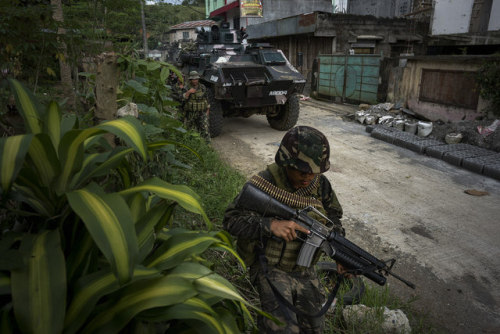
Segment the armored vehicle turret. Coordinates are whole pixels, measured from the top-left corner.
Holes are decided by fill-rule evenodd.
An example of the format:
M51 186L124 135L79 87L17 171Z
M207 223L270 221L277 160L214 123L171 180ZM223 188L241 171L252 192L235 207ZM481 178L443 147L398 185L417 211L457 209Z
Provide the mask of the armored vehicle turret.
M210 115L209 119L210 133L213 138L222 132L223 117L248 117L255 114L265 114L271 127L278 130L288 130L296 124L299 116L299 95L303 91L306 81L299 71L291 65L281 50L275 49L266 43L254 44L247 44L244 30L237 31L229 28L227 21L208 29L198 28L198 35L195 50L180 53L177 64L185 74L195 69L201 76L200 80L207 88L207 93L210 105Z

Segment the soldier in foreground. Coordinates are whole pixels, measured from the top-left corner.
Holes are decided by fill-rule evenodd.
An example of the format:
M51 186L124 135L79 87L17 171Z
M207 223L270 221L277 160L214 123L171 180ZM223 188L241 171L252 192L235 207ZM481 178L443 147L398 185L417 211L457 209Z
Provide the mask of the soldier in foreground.
M196 71L190 71L188 79L189 81L187 85L184 89L182 96L184 102L183 105L183 114L185 126L188 128L199 132L201 136L208 142L210 142L210 137L208 119L209 110L210 106L207 99L206 92L206 87L198 81L200 77Z
M283 220L261 216L255 212L238 208L236 199L226 210L223 225L228 232L237 237L237 250L249 268L251 279L259 294L262 309L279 319L285 326L281 326L266 318L259 317L258 326L262 333L322 333L324 317L304 316L304 312L311 315L318 313L325 299L314 266L319 259L319 251L309 267L296 266L296 262L302 243L297 237L297 232L310 233L307 229L290 220ZM322 213L335 223L334 229L343 235L345 234L340 222L342 215L342 208L327 178L323 175L330 167L329 157L330 151L328 140L319 130L305 126L298 126L285 133L275 157L276 161L249 181L273 197L292 208L299 209L312 204ZM300 315L293 312L279 301L277 293L301 311ZM337 263L338 273L345 273L345 269ZM320 216L316 214L315 219L324 222ZM273 291L270 282L277 291Z

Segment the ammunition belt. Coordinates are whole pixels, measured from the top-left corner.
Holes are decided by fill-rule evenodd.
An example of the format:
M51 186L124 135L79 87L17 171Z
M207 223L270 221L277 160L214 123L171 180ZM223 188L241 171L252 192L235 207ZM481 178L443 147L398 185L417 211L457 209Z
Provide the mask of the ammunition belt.
M301 195L308 190L299 189L296 193L292 193L277 187L268 181L258 175L254 175L250 180L251 183L277 200L284 204L293 208L303 208L309 206L313 206L317 208L323 208L322 203L318 200L314 198L301 196ZM306 189L315 189L319 182L319 178L317 175ZM302 190L302 194L298 192Z

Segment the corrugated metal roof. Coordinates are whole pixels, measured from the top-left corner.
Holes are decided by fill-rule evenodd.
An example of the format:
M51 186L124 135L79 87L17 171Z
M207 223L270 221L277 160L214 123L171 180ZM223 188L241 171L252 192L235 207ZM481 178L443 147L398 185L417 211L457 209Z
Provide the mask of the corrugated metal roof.
M216 22L212 20L200 20L198 21L189 21L185 22L172 26L171 25L171 30L188 29L199 27L211 26L215 24L216 24Z

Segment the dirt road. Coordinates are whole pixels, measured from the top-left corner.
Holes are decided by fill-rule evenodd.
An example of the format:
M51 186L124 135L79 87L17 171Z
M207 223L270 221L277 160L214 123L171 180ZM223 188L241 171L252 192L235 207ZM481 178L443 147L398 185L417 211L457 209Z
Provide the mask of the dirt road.
M356 111L354 107L311 101L301 102L301 114L298 124L316 127L328 136L332 151L331 168L325 175L330 179L344 210L343 223L350 239L382 258L398 257L394 271L417 284L417 290L412 290L393 278L388 279L392 291L407 299L415 296L419 299L413 303L420 310L428 313L432 321L451 333L500 333L500 182L450 165L440 160L421 155L370 137L361 124L343 121L341 116ZM253 116L247 119L238 118L226 119L221 136L213 139L212 145L226 161L249 177L274 161L274 155L284 133L271 129L264 116ZM463 193L468 189L487 191L489 195L478 197Z

